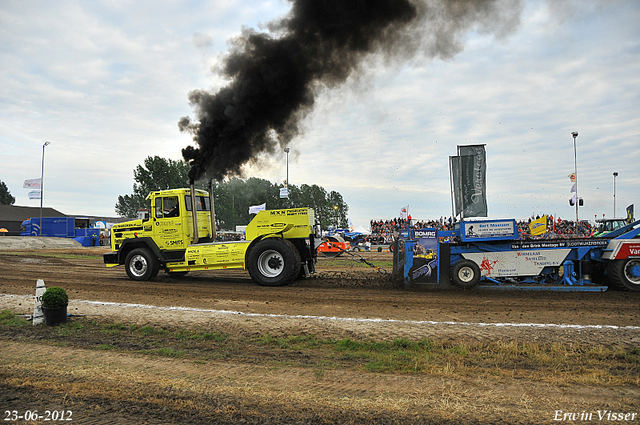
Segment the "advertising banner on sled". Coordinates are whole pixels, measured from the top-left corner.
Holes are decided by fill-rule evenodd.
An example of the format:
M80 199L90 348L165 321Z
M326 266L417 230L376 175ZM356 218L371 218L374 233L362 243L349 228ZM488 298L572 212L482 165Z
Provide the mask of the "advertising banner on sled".
M482 276L493 278L499 277L528 276L538 276L545 267L558 267L564 262L571 250L569 249L558 249L554 250L541 250L494 252L468 253L463 254L463 258L473 261L479 266Z
M508 220L494 220L472 221L464 221L459 223L460 229L460 237L463 242L471 242L506 240L514 240L518 238L519 234L518 225L514 219Z
M458 146L458 156L464 159L460 161L459 178L459 182L461 186L462 198L462 205L463 209L462 214L462 218L477 217L487 217L486 186L486 155L484 145L470 145L466 146ZM467 159L469 156L473 157L471 161Z
M438 283L438 274L437 270L438 260L438 245L437 230L433 227L413 231L413 238L417 241L413 253L413 266L409 272L411 281L415 283Z

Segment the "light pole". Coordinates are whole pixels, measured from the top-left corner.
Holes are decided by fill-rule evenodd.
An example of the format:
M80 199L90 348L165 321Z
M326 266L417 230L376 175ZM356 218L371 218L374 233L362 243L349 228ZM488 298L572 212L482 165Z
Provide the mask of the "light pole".
M44 161L45 147L49 145L50 143L51 142L47 141L43 144L42 159L41 173L40 192L40 229L39 236L42 236L43 222L43 196L44 174Z
M577 130L571 133L573 137L574 153L574 164L575 186L575 195L576 221L575 226L576 236L578 236L578 221L579 217L578 212L579 205L578 186L577 162L576 139L578 135Z
M287 155L286 156L286 183L285 187L287 188L287 199L289 199L289 195L288 188L289 180L288 161L288 155L290 151L290 148L286 147L285 149L284 147L284 151Z
M616 216L616 177L618 176L618 172L613 172L613 197L613 217L615 220Z

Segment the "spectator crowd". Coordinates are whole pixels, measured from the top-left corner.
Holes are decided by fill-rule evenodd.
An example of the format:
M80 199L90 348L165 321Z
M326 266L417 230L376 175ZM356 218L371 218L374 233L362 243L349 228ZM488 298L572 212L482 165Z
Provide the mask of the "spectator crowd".
M457 221L455 217L446 217L442 216L438 219L420 220L413 220L409 215L408 218L396 218L384 220L371 220L370 223L372 233L371 238L373 243L386 243L392 239L393 235L401 230L412 229L435 228L440 231L445 230L453 230L454 226ZM555 218L551 215L547 215L547 220L546 233L532 237L529 224L535 220L540 219L540 215L517 222L520 239L524 240L533 239L570 238L582 238L592 236L596 228L587 221L580 221L576 232L575 222L570 220L564 220L560 218Z
M583 238L592 236L596 229L597 228L587 221L579 221L577 232L576 229L575 221L568 220L564 220L560 218L555 219L552 215L547 215L547 231L541 235L532 237L529 224L535 220L540 219L540 216L532 217L527 220L523 220L518 222L519 231L521 239L542 239L565 238Z
M392 234L402 229L406 229L410 227L414 229L431 228L435 228L439 230L452 230L455 223L456 219L442 217L438 220L413 220L409 215L407 219L400 218L396 218L389 220L371 220L370 223L372 234Z

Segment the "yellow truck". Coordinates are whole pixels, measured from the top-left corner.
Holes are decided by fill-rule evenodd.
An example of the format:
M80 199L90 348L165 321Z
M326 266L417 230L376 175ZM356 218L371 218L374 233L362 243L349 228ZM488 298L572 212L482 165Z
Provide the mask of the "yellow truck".
M151 192L147 198L151 204L150 217L116 224L111 230L111 252L104 254L104 262L108 268L123 264L130 279L140 281L152 279L162 270L170 274L180 275L192 271L246 268L254 281L261 286L281 286L314 273L320 236L313 209L300 208L260 211L247 226L245 241L216 242L215 210L212 197L206 191L193 189L187 188Z

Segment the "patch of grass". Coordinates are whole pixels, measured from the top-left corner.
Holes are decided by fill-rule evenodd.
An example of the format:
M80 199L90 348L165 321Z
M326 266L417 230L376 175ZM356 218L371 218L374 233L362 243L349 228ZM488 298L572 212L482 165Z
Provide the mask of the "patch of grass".
M181 329L175 332L175 338L179 340L192 341L215 341L222 342L228 339L229 336L223 334L219 332L202 332L194 331L187 329Z
M116 350L114 349L118 348L111 344L99 344L95 346L96 349L105 351L112 350Z
M268 345L290 350L301 350L312 349L320 346L322 342L312 335L298 336L291 336L283 338L274 337L268 334L263 334L258 339L258 343L264 345Z
M198 333L195 338L196 339L201 339L207 341L211 341L222 342L226 341L231 337L228 335L226 335L219 332L212 333L210 332L205 332L203 333Z
M3 328L8 327L6 328L11 328L24 327L30 324L25 318L16 315L12 312L8 310L2 310L0 313L0 327Z
M117 335L121 335L129 328L123 324L119 322L113 323L108 323L104 325L101 326L95 321L93 322L94 326L98 326L101 327L101 331L106 334Z
M165 357L178 358L183 357L185 356L185 352L180 350L175 350L171 348L159 348L159 349L155 351L159 356Z
M472 342L462 343L447 341L398 339L390 341L370 339L363 340L348 338L338 340L309 335L274 336L270 334L250 335L222 333L212 329L190 328L164 328L153 326L130 325L119 322L102 322L81 318L73 318L68 322L55 327L34 326L9 311L1 311L0 316L0 338L33 341L43 344L72 346L90 349L140 353L146 355L187 359L195 362L230 361L264 365L275 368L302 367L311 369L319 380L328 369L345 369L384 374L412 374L442 376L470 376L500 378L524 377L561 385L581 384L611 386L626 384L640 385L640 347L621 348L602 345L545 344L532 342Z
M75 330L70 326L61 326L59 325L54 327L53 332L55 334L62 337L71 336L74 332Z
M145 326L144 326L138 330L143 336L159 336L166 335L167 331L161 328L159 328L152 326L147 326L149 325Z

